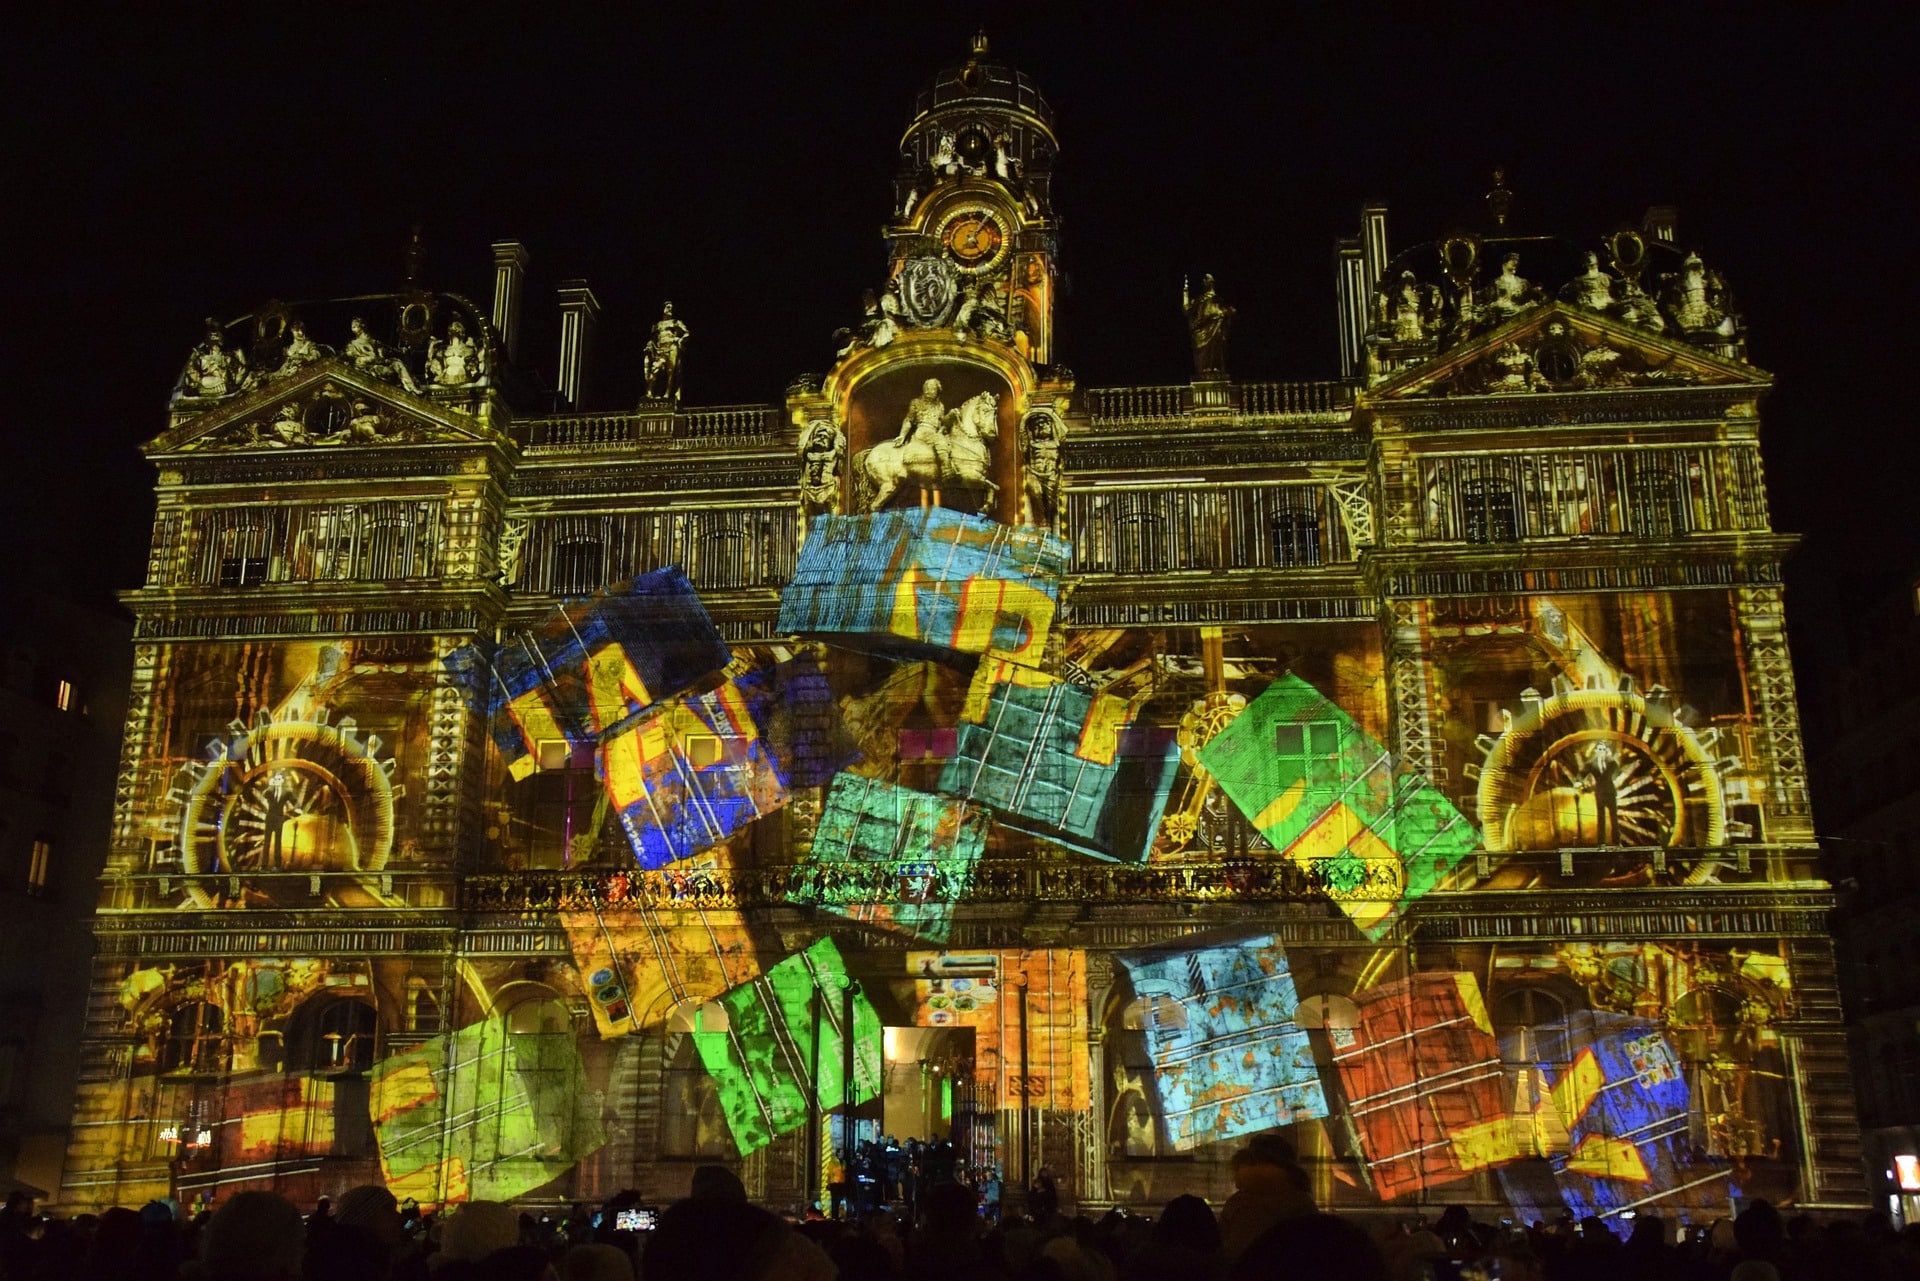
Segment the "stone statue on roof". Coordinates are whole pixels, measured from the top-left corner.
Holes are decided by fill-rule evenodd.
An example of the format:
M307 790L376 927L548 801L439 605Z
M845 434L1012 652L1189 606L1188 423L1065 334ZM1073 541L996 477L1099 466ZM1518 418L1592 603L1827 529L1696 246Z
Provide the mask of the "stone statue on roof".
M450 321L445 339L436 339L430 346L427 361L427 373L431 382L440 386L463 386L478 382L485 374L484 348L467 336L464 323L457 317Z
M664 302L660 319L653 325L650 338L643 350L643 371L647 398L659 400L678 400L681 389L681 349L691 334L688 327L674 316L672 302Z
M244 356L239 351L226 348L224 332L218 322L210 318L206 322L205 338L193 349L177 387L176 398L222 399L246 388L252 381Z
M1194 355L1196 379L1200 381L1224 380L1227 376L1226 361L1227 342L1237 309L1218 300L1214 276L1210 273L1203 276L1203 287L1198 295L1192 295L1183 280L1183 308L1189 329Z

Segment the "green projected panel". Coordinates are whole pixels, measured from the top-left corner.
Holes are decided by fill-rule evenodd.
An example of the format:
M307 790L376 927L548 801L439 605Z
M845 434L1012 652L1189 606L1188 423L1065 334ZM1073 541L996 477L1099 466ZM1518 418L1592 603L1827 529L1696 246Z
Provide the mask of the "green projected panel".
M589 1089L572 1032L513 1033L496 1017L430 1040L404 1054L381 1061L373 1070L372 1091L375 1129L388 1188L401 1197L411 1196L425 1203L512 1199L552 1181L605 1143L598 1098Z
M883 1033L881 1021L864 993L855 991L849 1003L845 994L849 981L841 956L831 939L824 939L770 968L765 974L724 994L718 1001L728 1020L727 1030L693 1032L700 1059L715 1082L736 1147L743 1156L766 1146L776 1137L807 1124L810 1092L822 1110L869 1101L881 1094ZM847 1009L851 1004L854 1083L847 1097L843 1067Z
M1433 889L1479 844L1476 830L1447 799L1422 778L1395 775L1390 752L1365 733L1351 717L1304 680L1288 672L1275 681L1224 730L1199 751L1200 760L1256 828L1328 894L1371 939L1381 937L1407 905Z

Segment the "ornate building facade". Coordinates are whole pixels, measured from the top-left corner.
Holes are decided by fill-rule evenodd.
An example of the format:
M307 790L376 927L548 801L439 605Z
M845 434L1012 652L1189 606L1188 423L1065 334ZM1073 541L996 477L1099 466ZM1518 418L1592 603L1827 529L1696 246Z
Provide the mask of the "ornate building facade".
M137 645L65 1202L100 1205L269 1185L303 1198L373 1180L425 1202L677 1196L700 1161L728 1161L769 1204L823 1199L837 1151L884 1134L950 1140L957 1171L1022 1187L1044 1167L1072 1203L1145 1205L1230 1187L1225 1159L1245 1135L1282 1128L1334 1207L1500 1202L1532 1217L1658 1208L1707 1219L1745 1196L1808 1207L1860 1205L1865 1191L1783 620L1779 567L1793 540L1770 528L1757 436L1768 376L1749 364L1725 282L1672 242L1670 220L1576 241L1511 234L1497 190L1493 229L1390 251L1384 208L1336 251L1341 376L1313 383L1240 383L1230 375L1231 281L1187 291L1195 377L1175 386L1081 387L1055 347L1054 115L1036 86L979 47L921 92L903 140L883 273L828 368L769 406L681 407L682 322L663 314L643 359L647 396L632 413L555 412L516 368L525 252L501 244L492 306L410 282L388 299L269 307L206 331L149 452L160 483L147 585L129 594ZM592 293L566 288L561 399L577 405Z

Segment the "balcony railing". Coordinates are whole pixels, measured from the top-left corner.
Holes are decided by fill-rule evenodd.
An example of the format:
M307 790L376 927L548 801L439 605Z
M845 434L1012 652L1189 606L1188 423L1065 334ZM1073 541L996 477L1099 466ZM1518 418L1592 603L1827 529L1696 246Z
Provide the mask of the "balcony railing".
M1342 419L1351 409L1353 392L1348 384L1335 381L1291 381L1236 384L1229 397L1234 418L1265 421ZM1083 393L1090 418L1095 426L1122 426L1187 418L1193 409L1193 387L1186 384L1103 388L1089 388Z
M526 420L527 444L535 449L570 450L616 449L652 441L681 441L699 443L761 443L776 438L781 429L781 412L777 407L762 405L738 405L701 408L669 413L641 411L622 414L581 414Z

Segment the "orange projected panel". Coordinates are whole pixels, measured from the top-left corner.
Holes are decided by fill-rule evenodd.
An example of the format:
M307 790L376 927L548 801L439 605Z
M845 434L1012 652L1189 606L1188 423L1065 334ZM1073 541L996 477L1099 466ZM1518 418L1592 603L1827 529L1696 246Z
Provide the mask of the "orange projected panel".
M1079 949L1005 949L973 952L909 952L908 968L915 977L913 1020L916 1026L973 1028L975 1034L975 1080L995 1091L1001 1108L1036 1107L1081 1111L1091 1108L1086 954Z

